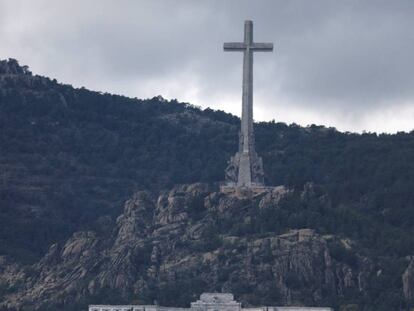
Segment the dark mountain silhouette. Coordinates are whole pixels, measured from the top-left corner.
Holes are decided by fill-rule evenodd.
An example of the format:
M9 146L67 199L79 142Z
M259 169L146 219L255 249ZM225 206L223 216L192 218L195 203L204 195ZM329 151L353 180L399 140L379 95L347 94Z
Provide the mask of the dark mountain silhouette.
M205 288L213 290L228 288L246 303L299 303L343 305L344 310L407 310L414 296L414 132L392 134L346 133L316 125L305 127L272 122L255 123L257 151L263 158L266 185L284 185L286 192L281 202L273 196L253 199L223 198L214 185L223 179L227 160L237 150L239 119L225 112L199 108L176 100L167 101L160 96L143 100L73 88L45 77L33 75L26 66L20 66L15 59L0 61L0 302L9 308L78 308L110 291L119 302L134 298L147 303L153 298L181 306ZM199 193L190 186L182 186L182 196L192 198L176 206L167 204L167 214L185 210L185 220L178 231L183 237L178 239L170 225L180 219L160 217L162 204L156 202L165 190L176 189L178 184L202 183L208 189ZM103 265L86 276L54 282L47 297L42 294L46 274L57 280L58 272L66 274L76 268L87 271L104 252L109 261L119 249L129 249L134 263L122 261L122 266ZM183 258L167 247L158 253L154 240L165 246L170 239L184 254L200 253L212 259L211 263L203 264L206 272L178 267L176 278L158 273L160 265L167 263L173 266ZM148 196L143 215L123 211L124 202L138 193ZM134 279L123 279L124 290L116 291L118 285L105 280L120 272L121 267L133 267ZM120 231L124 226L121 219L133 217L132 223L146 220L146 236L133 230L124 236ZM299 258L283 261L275 244L279 238L282 250L297 252ZM249 277L241 278L241 267L230 260L241 260L252 269ZM65 297L53 294L74 284L78 290ZM310 255L313 248L317 254L327 253L333 264L321 263L319 255ZM184 286L186 293L174 293L174 281ZM273 274L258 272L258 267L267 269L278 266ZM225 276L212 274L219 266L227 271ZM285 271L278 265L284 262L297 270ZM96 256L78 253L85 248L94 250ZM100 280L90 291L86 290L94 277ZM192 239L189 229L204 228ZM215 196L222 199L208 205L206 199ZM247 241L261 244L257 253ZM301 270L304 260L310 264L309 272ZM76 251L65 251L65 247L80 244ZM230 250L247 249L244 257ZM210 223L215 232L203 227L204 223ZM250 206L235 213L235 206ZM292 243L284 243L285 233ZM175 200L177 190L169 195ZM228 209L230 214L216 212ZM307 236L302 241L296 235ZM159 234L164 226L167 233ZM203 276L208 284L201 282Z

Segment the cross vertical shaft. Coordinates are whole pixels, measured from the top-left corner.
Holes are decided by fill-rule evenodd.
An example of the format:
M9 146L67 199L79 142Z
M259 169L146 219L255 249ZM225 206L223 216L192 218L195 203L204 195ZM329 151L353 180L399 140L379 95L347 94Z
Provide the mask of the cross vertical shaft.
M226 181L229 186L247 187L263 185L263 171L261 158L257 156L254 146L253 119L253 52L258 51L273 51L273 43L253 43L253 25L252 21L245 21L244 30L244 42L236 42L224 43L224 51L238 51L243 52L243 73L242 96L242 111L241 126L239 146L239 151L235 156L231 158L228 168L226 170Z
M252 44L253 40L253 27L252 22L246 20L244 31L244 43L247 47L244 51L243 60L243 73L242 96L242 125L241 125L243 137L243 153L249 152L250 146L249 139L250 141L250 135L253 131L253 111L252 107L253 101L253 54L248 47Z

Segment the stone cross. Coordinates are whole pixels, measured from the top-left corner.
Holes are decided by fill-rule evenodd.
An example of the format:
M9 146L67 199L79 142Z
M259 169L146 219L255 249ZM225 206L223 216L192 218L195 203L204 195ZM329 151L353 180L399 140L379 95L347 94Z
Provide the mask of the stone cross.
M239 136L239 151L235 156L231 158L229 165L226 170L226 182L227 186L247 187L258 186L263 186L263 168L261 158L256 154L254 144L253 121L253 52L269 52L273 51L273 43L259 43L253 42L253 21L245 21L244 30L244 42L234 42L224 43L224 51L236 51L243 52L244 56L243 63L242 105L241 130Z

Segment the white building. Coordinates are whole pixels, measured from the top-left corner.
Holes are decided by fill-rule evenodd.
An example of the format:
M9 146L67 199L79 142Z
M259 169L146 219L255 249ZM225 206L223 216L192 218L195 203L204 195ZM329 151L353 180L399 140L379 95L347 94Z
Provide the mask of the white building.
M241 307L241 303L235 301L233 295L229 293L203 293L196 302L192 302L190 308L185 308L165 307L154 305L89 305L89 311L333 311L333 309L328 307L276 307L272 306L266 307L244 308Z

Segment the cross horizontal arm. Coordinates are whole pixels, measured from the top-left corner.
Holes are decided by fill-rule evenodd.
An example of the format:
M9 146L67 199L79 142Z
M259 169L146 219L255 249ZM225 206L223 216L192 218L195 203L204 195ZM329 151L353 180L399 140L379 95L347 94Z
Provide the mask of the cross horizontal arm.
M224 51L242 51L246 50L246 44L242 42L227 42L229 43L224 43L224 47L223 45Z
M273 43L253 43L250 49L256 51L264 51L262 52L269 51L273 51Z

